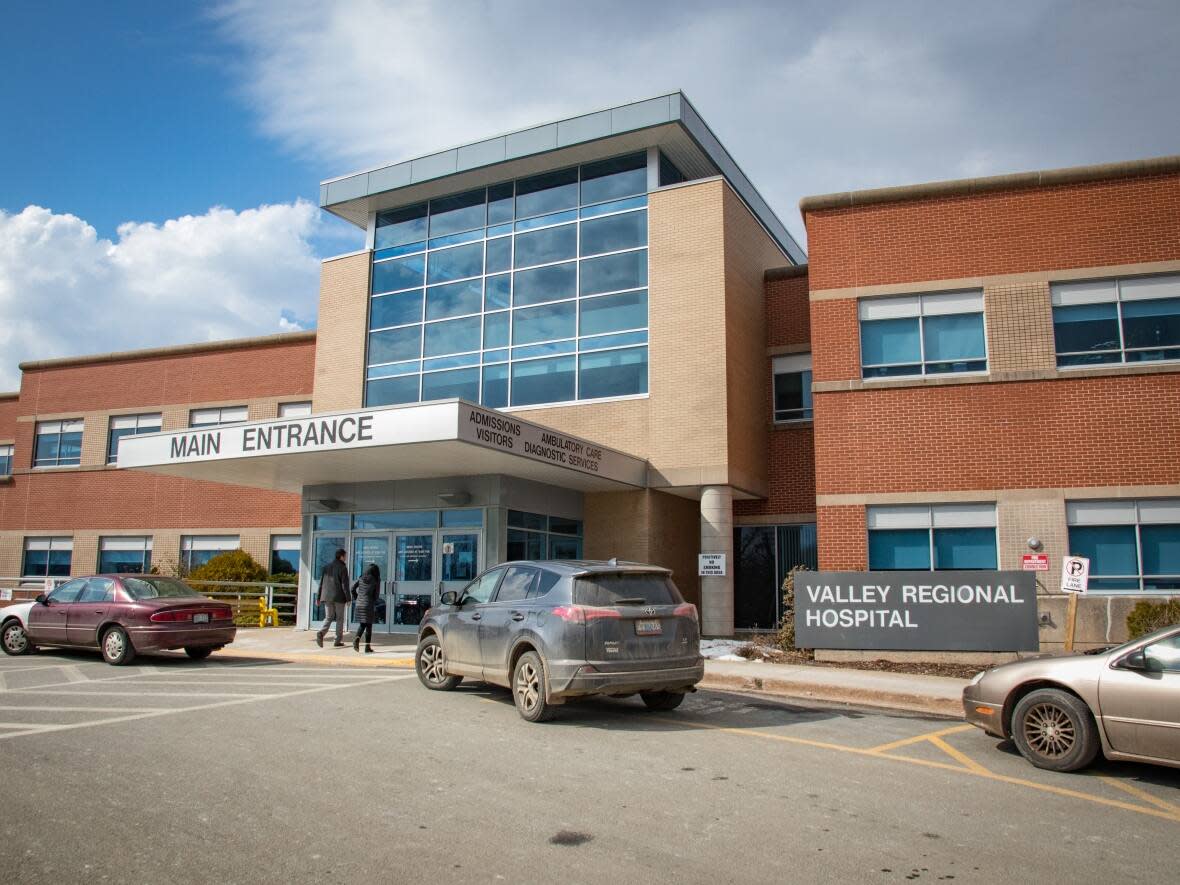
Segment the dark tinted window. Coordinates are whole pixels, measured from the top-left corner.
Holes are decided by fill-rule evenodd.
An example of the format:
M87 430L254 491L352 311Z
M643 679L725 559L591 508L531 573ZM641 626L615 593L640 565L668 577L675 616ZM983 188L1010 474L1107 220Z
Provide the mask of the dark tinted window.
M544 596L550 592L560 579L560 576L552 572L542 570L539 575L539 579L532 587L529 592L529 598L535 598Z
M506 570L504 579L501 584L496 598L497 602L522 600L528 597L537 577L537 570L531 568L511 567Z
M611 606L620 604L620 600L648 605L663 605L676 604L682 601L676 588L668 578L661 574L602 574L579 578L575 585L575 603L594 606Z

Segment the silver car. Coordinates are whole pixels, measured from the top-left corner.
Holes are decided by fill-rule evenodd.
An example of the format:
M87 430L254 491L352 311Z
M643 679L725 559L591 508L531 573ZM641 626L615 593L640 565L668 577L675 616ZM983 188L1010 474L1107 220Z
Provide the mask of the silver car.
M622 697L639 693L649 710L673 710L704 676L704 664L699 647L699 629L696 607L684 602L668 571L656 566L608 561L526 561L506 563L486 571L461 591L443 592L440 606L431 610L420 626L415 668L423 685L432 690L452 690L466 677L511 688L519 714L534 723L551 717L555 707L571 697L602 695Z
M1057 771L1072 771L1089 765L1100 751L1109 759L1147 762L1180 768L1180 625L1175 625L1116 647L1067 656L1045 657L1005 664L977 675L963 692L965 719L996 737L1011 738L1023 756L1036 766Z

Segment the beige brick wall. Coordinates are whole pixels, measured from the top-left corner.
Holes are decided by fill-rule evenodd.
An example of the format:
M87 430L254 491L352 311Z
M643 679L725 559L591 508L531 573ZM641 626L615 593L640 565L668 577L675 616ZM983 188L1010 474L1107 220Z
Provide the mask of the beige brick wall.
M1068 553L1064 496L1046 492L1042 497L998 498L997 503L997 520L999 551L999 568L1004 569L1021 569L1021 555L1034 552L1028 548L1027 541L1032 537L1038 538L1043 546L1039 552L1049 555L1050 571L1036 573L1039 594L1059 592L1061 558Z
M367 251L326 261L322 265L316 351L313 408L315 413L360 408L363 403L364 366L366 346L368 298L371 252Z
M765 272L788 261L770 237L732 190L724 188L726 342L729 485L764 497L768 492L769 373L764 349L759 346L766 338L766 303Z
M1016 284L992 285L984 288L985 310L989 357L989 370L993 373L1024 371L1055 371L1056 364L1051 305L1048 282L1031 281Z
M519 411L520 417L576 436L580 436L642 458L649 453L649 399L634 399Z

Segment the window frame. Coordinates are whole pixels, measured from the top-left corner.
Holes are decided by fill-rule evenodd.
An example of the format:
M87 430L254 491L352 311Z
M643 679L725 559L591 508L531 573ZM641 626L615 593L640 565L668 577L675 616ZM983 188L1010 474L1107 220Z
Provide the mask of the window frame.
M34 437L33 468L47 468L80 466L84 441L84 419L78 418L62 419L36 422ZM79 439L79 452L77 461L71 460L63 461L60 454L62 439L67 433L71 435L77 432ZM55 435L57 439L57 454L52 462L41 463L38 454L41 438ZM57 426L55 431L42 430L51 426ZM68 424L71 428L76 426L77 430L72 429L66 430Z
M859 358L862 382L873 382L926 378L986 376L990 373L990 347L986 319L986 303L982 289L956 290L858 298L857 303ZM926 321L931 317L979 315L983 342L983 356L977 359L963 360L927 360ZM893 319L911 319L917 319L919 353L917 362L895 362L866 364L864 358L864 323ZM955 362L984 362L983 368L958 371L929 371L929 365L953 364ZM902 374L880 375L868 375L865 370L916 365L919 371ZM978 302L978 308L964 309L953 306L956 300ZM890 307L895 314L891 316L865 317L866 313L889 311ZM927 312L927 304L945 309ZM913 312L908 312L911 303Z
M772 363L771 405L773 423L780 425L797 424L814 420L814 401L811 394L812 376L812 354L809 352L800 354L782 355L773 358ZM801 385L803 394L801 407L797 409L781 410L783 412L800 412L800 415L791 417L780 417L780 411L777 406L777 379L781 376L796 375L801 375Z
M205 429L243 423L249 421L249 405L244 405L203 407L190 409L188 427L194 429ZM197 423L197 416L202 413L214 413L218 413L218 420L214 422L206 421ZM226 420L224 412L242 410L243 417Z
M299 401L283 402L278 404L277 417L285 419L287 418L294 419L306 418L311 416L313 404L311 400ZM294 414L290 414L290 410L295 410Z
M0 468L0 476L12 476L14 455L15 448L14 443L0 444L0 466L7 459L7 469Z
M1072 556L1074 548L1070 533L1073 528L1101 528L1134 527L1137 575L1109 575L1097 574L1091 569L1089 581L1135 581L1136 587L1118 588L1101 587L1088 589L1088 594L1117 596L1130 594L1153 595L1175 595L1180 592L1180 574L1145 574L1144 567L1142 528L1146 526L1161 526L1180 525L1180 498L1139 498L1128 500L1096 499L1066 500L1067 545ZM1144 583L1151 579L1165 581L1170 578L1175 579L1177 588L1147 588ZM1174 518L1157 520L1143 518L1143 509L1160 511L1166 517L1170 512ZM1132 519L1100 519L1103 510L1112 515L1121 514Z
M113 535L109 536L100 536L97 554L96 569L99 574L123 574L103 568L103 553L121 549L125 551L138 550L141 555L140 559L141 569L138 573L146 573L150 571L154 537L150 535ZM131 546L132 542L139 542L138 546Z
M1063 281L1050 284L1050 304L1054 330L1054 352L1056 368L1061 371L1119 366L1133 366L1180 363L1180 356L1162 360L1127 360L1127 354L1154 350L1180 350L1180 343L1160 348L1144 347L1127 348L1124 324L1124 302L1147 302L1180 299L1180 273L1131 277L1111 277L1077 281ZM1056 340L1056 312L1058 308L1064 308L1114 304L1118 338L1118 348L1095 351L1058 351ZM1174 285L1174 292L1149 297L1145 294L1129 297L1123 292L1126 288ZM1117 354L1116 360L1064 365L1060 363L1061 357L1080 357L1107 354Z
M995 555L995 568L986 570L998 570L1000 566L1000 549L998 527L998 509L995 502L950 502L935 504L901 505L868 505L865 510L866 542L866 563L870 571L929 571L933 572L971 570L979 569L939 568L936 564L935 532L941 529L958 529L962 528L991 529ZM875 567L870 560L872 532L924 530L927 536L928 567L895 569ZM977 517L989 510L991 518L990 524ZM877 519L889 524L874 526Z
M293 550L295 554L295 571L291 574L298 574L299 568L299 563L302 553L302 536L298 534L271 534L270 539L270 559L267 565L269 574L288 574L288 572L274 572L275 558L276 554L284 550L289 551ZM282 547L276 546L281 539L288 541L294 539L295 547Z
M57 577L69 577L73 566L73 536L25 536L22 547L21 579L47 579ZM50 556L54 551L68 550L70 554L69 570L65 576L54 576L49 574ZM44 574L37 574L29 573L26 569L29 550L45 549L46 553L46 569ZM34 546L46 543L47 547Z
M182 535L180 541L180 562L186 573L194 568L191 561L191 556L194 550L214 550L216 555L241 548L241 535ZM234 538L234 546L224 547L203 546L214 539L229 539ZM200 543L202 546L195 546Z
M107 465L117 464L118 448L117 443L129 436L137 436L145 433L160 432L162 428L162 413L144 413L111 415L108 421L107 432ZM118 422L134 420L135 424L132 432L116 438L113 433L117 430L127 428L118 428L114 425ZM143 429L139 426L144 420L154 418L155 422L147 421L148 427Z

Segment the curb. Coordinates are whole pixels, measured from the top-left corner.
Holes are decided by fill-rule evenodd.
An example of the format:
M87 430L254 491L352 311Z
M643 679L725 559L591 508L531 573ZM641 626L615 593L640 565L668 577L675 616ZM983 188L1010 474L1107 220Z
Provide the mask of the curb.
M699 688L767 694L794 699L838 703L963 719L962 705L958 699L941 698L910 693L864 689L853 686L840 686L798 679L715 674L706 671L704 679L698 684Z

